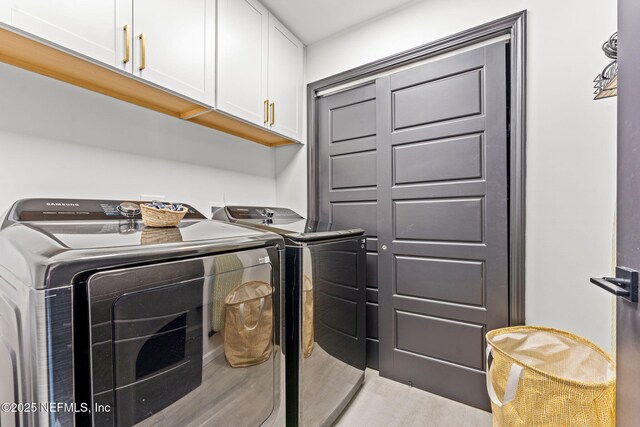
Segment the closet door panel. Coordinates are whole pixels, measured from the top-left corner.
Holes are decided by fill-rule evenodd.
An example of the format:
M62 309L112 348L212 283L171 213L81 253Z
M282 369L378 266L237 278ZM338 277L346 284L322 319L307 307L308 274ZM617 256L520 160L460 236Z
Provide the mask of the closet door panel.
M485 334L492 329L508 326L508 245L509 233L508 210L507 83L504 42L493 44L392 74L377 80L377 157L378 181L377 226L380 251L378 255L380 375L486 410L490 409L486 391L484 357Z
M375 83L365 86L326 96L318 100L319 140L319 161L318 165L319 185L319 212L320 220L348 226L353 225L365 229L367 237L367 366L378 370L378 289L387 285L378 281L377 218L376 119L376 102Z

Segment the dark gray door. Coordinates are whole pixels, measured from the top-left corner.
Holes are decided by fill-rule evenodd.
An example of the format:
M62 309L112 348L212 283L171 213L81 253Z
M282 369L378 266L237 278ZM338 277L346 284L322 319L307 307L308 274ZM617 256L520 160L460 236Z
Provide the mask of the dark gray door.
M618 54L619 69L618 90L618 148L617 231L617 265L640 271L640 253L639 249L640 233L640 152L638 148L640 141L640 122L638 114L640 109L640 41L637 28L640 17L640 6L636 0L619 0L618 5L619 45ZM640 310L637 303L621 298L617 298L617 425L623 427L638 426L638 404L640 396Z
M484 362L485 332L508 325L508 184L506 104L506 44L501 42L387 76L377 81L377 133L379 281L380 285L380 371L382 375L481 408L490 408L485 389Z
M368 235L368 349L371 353L370 366L379 366L382 375L481 408L489 409L484 383L484 334L489 330L508 325L508 193L506 44L500 42L380 78L374 83L321 98L318 105L319 183L319 211L321 219L365 228Z
M636 0L618 0L618 109L617 126L618 130L617 171L617 261L616 276L619 280L608 278L594 278L590 280L606 290L619 296L616 300L616 354L617 370L616 425L620 427L638 426L638 402L640 398L640 310L638 303L638 289L637 285L640 268L640 187L640 151L638 147L640 143L640 121L637 116L640 106L640 42L637 36L637 23L640 18L640 6Z
M376 85L372 83L365 86L356 88L321 98L318 105L319 177L319 219L344 225L354 225L365 229L367 237L367 366L378 369L378 328L377 324L378 304L377 265L377 206L376 139Z

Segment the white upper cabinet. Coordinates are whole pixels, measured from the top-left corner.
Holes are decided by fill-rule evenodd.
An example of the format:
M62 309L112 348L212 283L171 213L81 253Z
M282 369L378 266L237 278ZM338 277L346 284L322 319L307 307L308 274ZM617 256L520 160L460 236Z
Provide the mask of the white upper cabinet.
M58 0L54 1L32 0L0 0L0 20L7 24L51 42L99 61L128 71L132 69L131 61L126 61L127 32L131 34L132 18L132 0Z
M92 59L125 71L165 89L294 140L302 140L303 61L304 45L256 0L0 0L0 22Z
M220 110L255 124L263 126L294 140L301 140L302 134L303 44L256 0L218 0L217 80L217 98L216 106Z
M253 0L218 0L217 82L217 101L216 105L218 109L248 121L262 126L266 124L267 85L269 13L261 4Z
M134 0L133 27L134 31L133 56L133 71L135 75L163 87L211 106L215 103L215 0Z
M281 24L272 14L269 20L268 97L270 103L269 120L270 129L294 140L302 140L302 111L303 69L303 44Z

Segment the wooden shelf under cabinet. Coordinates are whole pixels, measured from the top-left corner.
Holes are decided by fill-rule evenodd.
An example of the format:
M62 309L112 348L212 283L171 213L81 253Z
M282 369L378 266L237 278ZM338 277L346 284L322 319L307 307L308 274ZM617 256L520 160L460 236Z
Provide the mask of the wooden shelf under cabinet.
M0 28L0 61L15 66L96 92L169 115L271 147L294 144L293 141L241 120L214 110L185 98L139 80L130 75L98 64L4 28Z

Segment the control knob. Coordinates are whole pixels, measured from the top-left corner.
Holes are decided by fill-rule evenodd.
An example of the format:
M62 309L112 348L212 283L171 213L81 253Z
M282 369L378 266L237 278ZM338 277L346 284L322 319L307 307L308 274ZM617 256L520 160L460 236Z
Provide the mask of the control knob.
M265 208L261 210L261 214L266 217L268 218L272 218L275 214L275 213L272 209L266 208Z
M117 208L120 213L124 216L128 218L132 218L140 214L140 208L138 204L131 202L123 202Z

